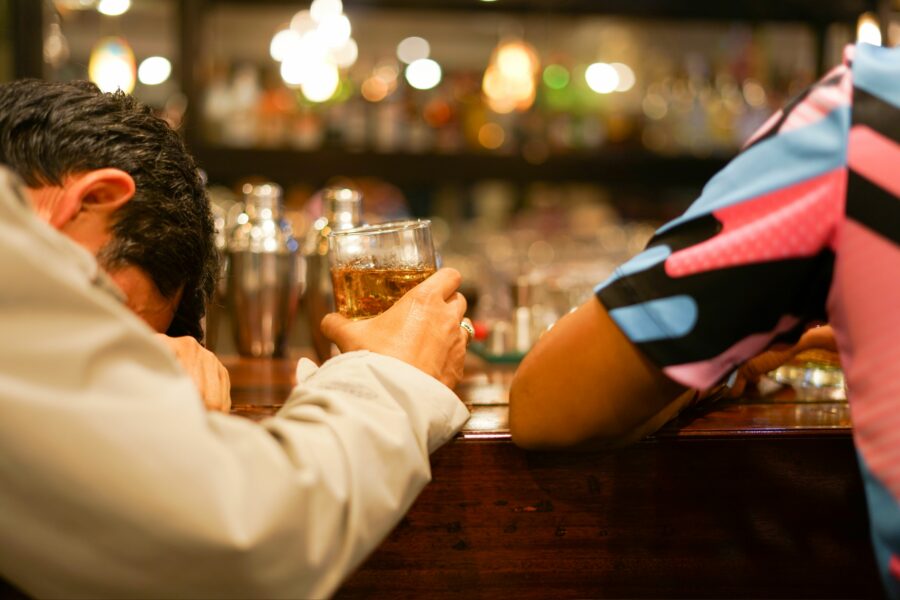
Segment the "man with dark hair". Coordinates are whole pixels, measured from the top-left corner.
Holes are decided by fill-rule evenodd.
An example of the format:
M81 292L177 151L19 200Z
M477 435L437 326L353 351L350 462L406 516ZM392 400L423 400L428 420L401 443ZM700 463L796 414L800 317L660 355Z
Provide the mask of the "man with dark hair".
M344 353L319 367L304 359L297 364L297 384L278 414L260 423L205 410L196 386L156 332L199 335L199 320L215 274L208 209L198 173L177 135L124 94L102 94L91 85L31 82L0 86L0 156L26 179L28 187L0 166L0 461L0 576L31 595L51 597L320 597L329 595L390 531L430 477L429 454L454 435L469 413L450 389L460 380L468 335L459 325L466 308L455 270L441 269L380 316L356 323L332 314L322 321L323 330ZM194 340L182 360L191 369L216 357L197 354Z
M21 80L0 86L0 162L11 167L31 189L44 190L62 187L73 177L102 169L117 169L134 180L131 186L113 180L120 193L133 187L133 196L124 202L117 198L114 212L81 203L76 241L95 251L99 262L126 292L137 289L136 278L149 277L150 281L138 289L151 292L155 302L129 297L130 304L154 329L169 335L202 338L201 321L215 282L217 271L213 224L203 183L195 163L177 134L146 107L124 93L103 94L90 82L53 83L36 80ZM58 218L49 211L65 208L57 205L37 209L51 219Z

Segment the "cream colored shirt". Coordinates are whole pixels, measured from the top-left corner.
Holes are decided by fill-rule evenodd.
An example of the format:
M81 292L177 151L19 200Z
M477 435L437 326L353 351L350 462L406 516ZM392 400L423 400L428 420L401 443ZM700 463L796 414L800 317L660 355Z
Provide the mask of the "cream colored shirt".
M468 413L455 394L436 380L398 360L362 351L343 355L318 368L305 359L297 365L298 384L277 416L259 423L206 411L190 379L144 323L126 309L93 257L32 215L8 171L0 170L0 576L38 597L199 597L308 598L329 596L395 525L430 477L429 454L457 432Z

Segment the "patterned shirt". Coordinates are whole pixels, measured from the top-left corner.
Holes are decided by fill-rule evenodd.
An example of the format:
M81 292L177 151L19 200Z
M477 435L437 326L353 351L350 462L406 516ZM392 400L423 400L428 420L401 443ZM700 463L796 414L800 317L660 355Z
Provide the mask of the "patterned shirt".
M709 388L751 357L779 341L795 341L811 321L828 320L833 326L848 388L856 444L865 481L876 556L890 594L900 598L900 50L863 45L846 49L843 63L774 116L751 139L738 157L706 184L702 194L683 215L658 230L645 251L622 266L595 291L611 317L637 347L675 381L694 388Z

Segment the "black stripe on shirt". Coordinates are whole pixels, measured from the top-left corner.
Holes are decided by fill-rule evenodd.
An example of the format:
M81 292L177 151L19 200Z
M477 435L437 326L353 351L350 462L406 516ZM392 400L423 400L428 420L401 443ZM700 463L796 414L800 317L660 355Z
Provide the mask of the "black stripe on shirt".
M900 110L895 106L868 92L855 88L853 98L852 125L865 125L900 145Z
M900 199L852 170L849 170L846 209L847 217L851 218L896 244L900 244Z
M614 282L597 293L598 298L608 310L677 295L690 295L698 305L697 322L693 330L683 337L638 343L637 347L660 367L706 360L717 356L748 335L772 331L783 315L793 315L799 319L798 325L778 339L797 340L807 322L826 320L825 302L832 279L834 255L829 249L816 256L728 267L677 278L667 276L663 264Z

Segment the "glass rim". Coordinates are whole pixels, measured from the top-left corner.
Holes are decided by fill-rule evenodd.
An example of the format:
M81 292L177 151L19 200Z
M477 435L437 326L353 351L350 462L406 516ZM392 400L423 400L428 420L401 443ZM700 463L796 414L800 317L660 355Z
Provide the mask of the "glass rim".
M342 230L330 232L328 238L353 235L370 234L382 234L416 230L430 227L431 219L411 219L409 220L395 221L373 224L369 224Z

